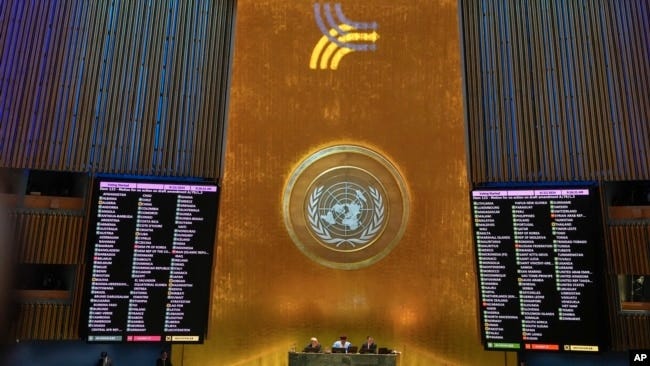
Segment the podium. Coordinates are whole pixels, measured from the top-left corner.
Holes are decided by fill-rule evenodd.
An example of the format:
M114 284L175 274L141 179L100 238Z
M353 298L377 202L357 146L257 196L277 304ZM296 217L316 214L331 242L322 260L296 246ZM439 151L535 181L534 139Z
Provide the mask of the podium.
M399 354L355 354L333 353L313 353L289 352L288 357L289 361L288 366L351 366L399 366Z

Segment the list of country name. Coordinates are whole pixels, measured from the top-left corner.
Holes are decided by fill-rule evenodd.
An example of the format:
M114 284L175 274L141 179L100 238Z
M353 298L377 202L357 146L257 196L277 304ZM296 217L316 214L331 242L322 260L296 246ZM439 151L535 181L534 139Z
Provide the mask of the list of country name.
M594 274L585 258L590 249L589 237L582 234L589 231L589 221L580 202L588 198L588 190L506 190L493 192L475 192L473 199L474 232L477 245L482 312L485 339L496 341L543 341L555 324L586 321L582 308L591 304L583 304L584 290L594 285Z
M200 262L202 267L210 268L214 231L214 217L207 217L197 202L205 192L216 193L216 186L206 186L102 182L98 198L92 271L91 293L88 320L88 331L93 334L188 334L195 331L192 319L193 312L203 311L192 307L193 294L206 280L193 275L191 268Z

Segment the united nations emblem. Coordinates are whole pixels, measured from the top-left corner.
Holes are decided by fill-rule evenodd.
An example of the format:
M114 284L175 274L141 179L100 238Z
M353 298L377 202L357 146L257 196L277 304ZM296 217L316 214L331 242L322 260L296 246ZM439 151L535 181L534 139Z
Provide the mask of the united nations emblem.
M308 220L312 231L322 242L333 245L337 248L343 249L347 247L351 249L368 245L380 232L384 225L385 211L382 196L378 189L371 186L365 187L353 181L334 182L330 187L318 186L312 191L307 208Z
M366 267L386 256L399 241L404 231L408 215L409 202L405 185L398 171L387 159L373 151L362 147L349 145L338 145L318 151L299 164L290 177L284 192L283 207L285 223L293 241L302 252L314 260L329 267L343 269L354 269Z

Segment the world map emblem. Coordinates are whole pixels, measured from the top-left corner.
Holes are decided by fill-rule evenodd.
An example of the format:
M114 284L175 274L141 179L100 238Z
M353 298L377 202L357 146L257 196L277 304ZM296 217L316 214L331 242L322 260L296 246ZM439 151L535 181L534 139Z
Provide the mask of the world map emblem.
M378 189L371 186L365 187L353 181L343 181L334 183L328 187L320 186L313 190L307 209L308 220L312 231L319 239L340 249L355 249L370 244L373 239L379 235L384 225L385 209L382 196Z
M300 163L292 173L286 185L283 198L284 220L290 235L296 245L305 255L325 266L342 269L356 269L368 266L385 257L401 239L408 216L409 201L405 183L396 167L386 158L373 150L353 145L336 145L313 153Z

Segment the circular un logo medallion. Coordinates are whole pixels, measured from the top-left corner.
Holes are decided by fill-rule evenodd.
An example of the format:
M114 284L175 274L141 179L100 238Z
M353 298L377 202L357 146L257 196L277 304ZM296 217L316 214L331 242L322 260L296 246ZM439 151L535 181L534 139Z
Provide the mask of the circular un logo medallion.
M408 217L409 201L405 183L396 168L384 157L369 149L351 145L337 145L316 152L300 163L291 176L285 188L283 199L284 220L290 235L297 247L312 260L328 267L342 269L356 269L368 266L386 256L399 241L404 231Z

